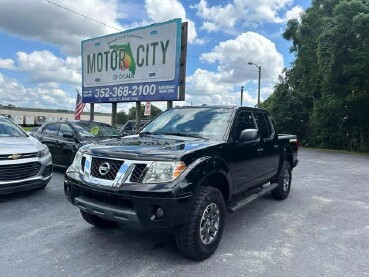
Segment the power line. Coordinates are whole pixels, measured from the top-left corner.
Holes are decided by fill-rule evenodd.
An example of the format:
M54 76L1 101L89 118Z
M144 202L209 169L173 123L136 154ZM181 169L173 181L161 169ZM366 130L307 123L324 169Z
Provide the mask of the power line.
M48 0L43 0L48 3L56 6L62 9L66 10L70 12L78 15L95 22L103 25L110 28L114 29L118 31L122 31L122 30L115 27L109 25L105 23L94 19L90 17L75 11L63 6Z

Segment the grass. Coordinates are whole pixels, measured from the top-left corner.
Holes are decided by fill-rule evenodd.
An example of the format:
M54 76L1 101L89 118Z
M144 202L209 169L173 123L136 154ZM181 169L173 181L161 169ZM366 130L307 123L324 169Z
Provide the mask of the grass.
M32 131L30 130L34 127L21 127L26 131Z

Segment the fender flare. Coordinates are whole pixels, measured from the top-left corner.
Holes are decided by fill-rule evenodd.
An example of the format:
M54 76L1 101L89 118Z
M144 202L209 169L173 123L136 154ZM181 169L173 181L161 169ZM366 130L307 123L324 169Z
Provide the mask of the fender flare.
M215 156L206 156L198 159L191 163L188 167L188 173L182 177L178 184L174 188L174 193L178 196L193 194L197 191L199 187L205 185L207 180L213 175L220 174L227 182L227 187L223 189L227 191L227 200L225 195L225 200L228 204L232 193L233 181L232 183L231 173L230 169L227 164L222 158Z

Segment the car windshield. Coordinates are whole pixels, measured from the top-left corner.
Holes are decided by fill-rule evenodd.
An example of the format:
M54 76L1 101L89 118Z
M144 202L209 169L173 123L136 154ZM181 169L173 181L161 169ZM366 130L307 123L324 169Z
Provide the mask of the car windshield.
M119 131L110 126L111 125L101 123L93 122L76 122L78 123L73 123L73 125L77 131L80 136L85 137L120 137L122 136Z
M163 113L150 123L143 128L140 133L171 134L176 135L200 137L218 141L224 140L223 139L231 118L232 109L228 108L212 108L182 108L169 110Z
M0 118L0 137L27 137L27 136L23 130L10 120L4 118Z

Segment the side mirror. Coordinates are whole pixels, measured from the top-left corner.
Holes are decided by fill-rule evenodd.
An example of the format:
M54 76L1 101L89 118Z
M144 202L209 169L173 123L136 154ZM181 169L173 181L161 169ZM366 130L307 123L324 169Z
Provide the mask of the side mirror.
M245 142L255 141L259 139L259 131L256 129L246 129L242 131L240 135L240 141Z
M74 138L74 137L73 133L69 132L64 132L63 135L64 138L70 138L70 139Z

